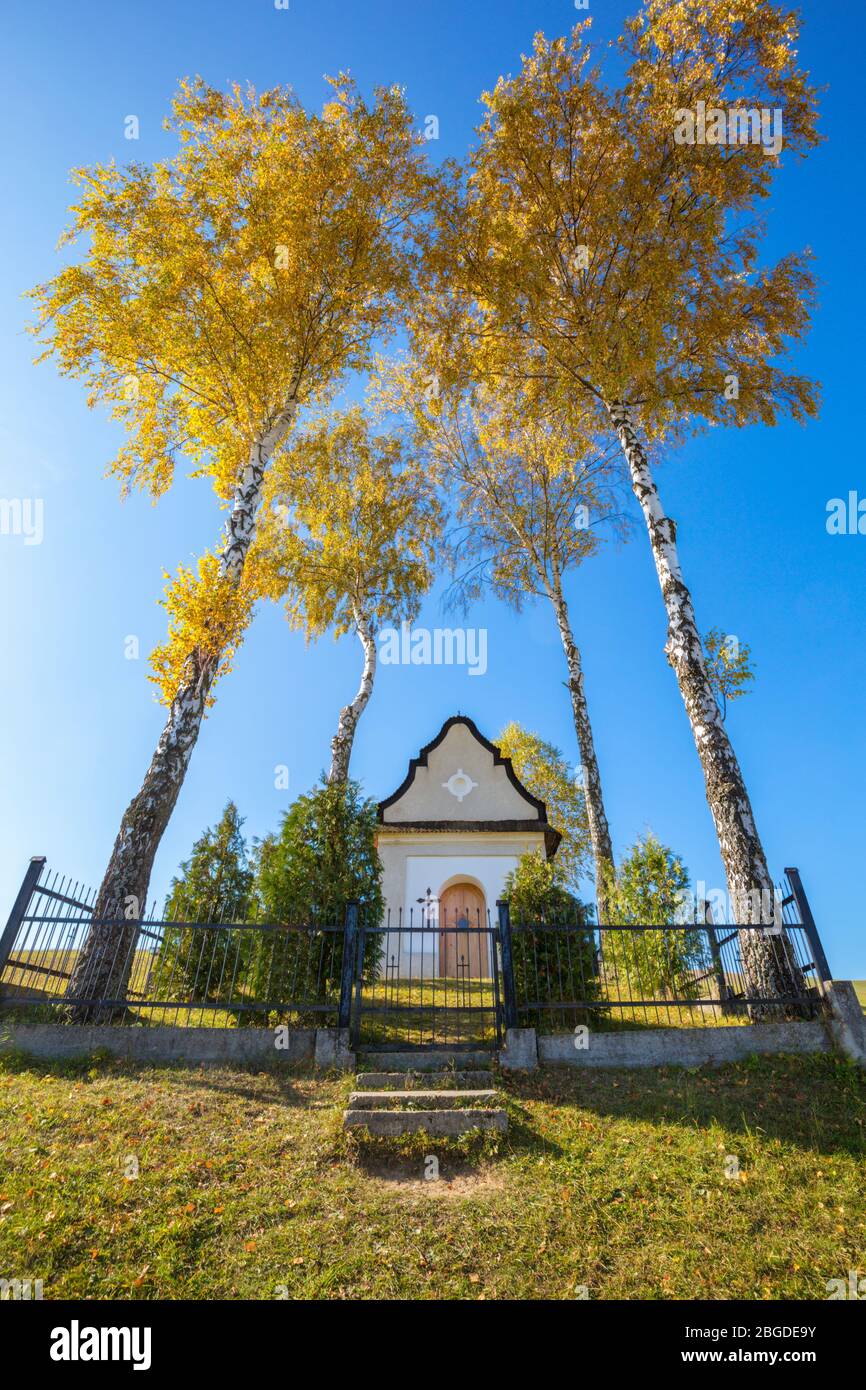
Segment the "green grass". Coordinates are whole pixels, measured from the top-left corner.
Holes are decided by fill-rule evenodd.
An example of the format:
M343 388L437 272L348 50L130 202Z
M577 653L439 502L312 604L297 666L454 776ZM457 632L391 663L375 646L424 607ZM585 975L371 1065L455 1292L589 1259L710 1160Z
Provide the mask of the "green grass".
M77 963L79 953L78 949L61 950L45 949L12 951L13 964L7 964L3 972L3 983L7 986L15 986L38 990L48 996L63 995ZM147 978L154 956L150 951L137 950L134 954L131 975L134 988Z
M361 1042L369 1045L492 1044L495 1039L495 990L492 978L456 979L452 978L382 979L364 983ZM521 1021L543 1032L570 1031L576 1022L590 1022L597 1031L618 1031L639 1028L714 1026L748 1026L749 1021L741 1012L725 1012L710 995L702 1005L661 999L640 1007L630 1003L635 987L612 979L602 982L598 1007L579 1015L568 1009L543 1009ZM150 1005L141 997L153 963L151 954L137 951L133 979L133 1003L121 1021L127 1024L209 1027L264 1026L279 1021L314 1027L316 1016L234 1009L225 1001L203 1007L183 1001ZM69 1019L61 999L68 980L36 973L31 965L71 972L76 952L18 952L15 959L32 964L5 971L3 985L41 991L44 1000L17 1004L10 998L4 1011L6 1018L21 1022L63 1022ZM248 987L239 984L234 999L239 1004L250 998Z
M512 1119L508 1136L473 1136L458 1143L361 1141L342 1134L339 1115L352 1078L317 1075L311 1071L145 1068L103 1058L77 1064L44 1064L13 1055L0 1063L0 1277L43 1278L45 1297L271 1299L282 1285L290 1298L570 1298L585 1284L591 1298L825 1298L827 1280L866 1270L866 1192L864 1186L866 1087L862 1073L833 1056L757 1060L716 1070L588 1073L548 1070L527 1078L502 1078ZM439 1157L440 1181L424 1181L425 1155ZM728 1155L738 1158L740 1178L724 1175ZM140 1165L137 1179L123 1176L130 1156Z
M853 984L858 998L865 1013L866 1013L866 980L862 980L860 981L854 981Z
M496 1035L495 1017L496 997L493 979L426 978L422 980L384 979L364 984L360 1040L363 1045L404 1045L410 1047L436 1044L493 1045Z

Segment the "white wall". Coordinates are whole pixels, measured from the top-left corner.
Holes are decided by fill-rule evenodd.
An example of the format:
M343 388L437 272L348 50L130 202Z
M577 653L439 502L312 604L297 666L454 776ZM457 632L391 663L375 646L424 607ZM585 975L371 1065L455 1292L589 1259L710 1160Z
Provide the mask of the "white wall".
M416 900L425 897L429 887L434 898L438 898L449 883L466 881L474 883L484 893L487 921L494 927L496 923L496 901L500 897L507 875L517 866L518 854L497 856L429 855L408 856L405 862L402 923L406 926L412 909L412 921L424 920L425 909ZM391 960L397 967L396 974L401 977L424 975L427 979L439 974L438 959L439 935L393 930L387 933L384 970ZM390 904L392 928L399 919L398 905ZM435 902L427 921L437 921Z
M410 909L415 922L419 920L422 909L417 900L426 898L428 886L435 900L451 882L469 881L479 887L483 893L491 925L496 925L496 901L501 897L506 879L524 852L543 846L543 835L537 832L472 834L471 835L400 835L398 839L383 835L378 843L384 869L383 886L391 931L387 932L383 974L393 962L397 976L432 976L438 974L438 935L400 930L402 910L402 927L408 925Z
M448 881L470 881L480 887L485 897L485 904L494 923L496 915L496 901L500 897L508 874L517 866L519 856L515 853L496 856L472 856L463 854L442 856L413 855L407 858L405 868L405 886L403 898L405 905L416 905L416 899L425 896L429 886L434 897L439 897Z

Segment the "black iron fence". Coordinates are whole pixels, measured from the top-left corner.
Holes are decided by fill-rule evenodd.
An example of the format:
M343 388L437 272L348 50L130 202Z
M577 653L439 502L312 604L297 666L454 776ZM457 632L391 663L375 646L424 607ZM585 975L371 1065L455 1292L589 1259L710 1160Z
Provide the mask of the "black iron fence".
M790 910L783 926L736 924L721 927L706 921L665 926L633 924L590 929L578 922L511 922L507 903L500 905L500 935L511 942L511 964L504 969L504 996L514 1000L506 1026L531 1026L546 1034L585 1024L593 1029L750 1024L765 1018L813 1018L820 1012L829 969L813 922L800 922Z
M44 1019L224 1027L284 1023L347 1027L356 960L358 906L350 903L335 919L287 925L257 919L252 911L245 921L220 920L218 912L206 923L158 917L155 911L140 921L93 918L93 894L47 870L43 859L34 859L29 869L0 942L0 1003L5 1009ZM89 980L95 974L84 965L90 932L107 926L107 955L97 976L107 983L95 994ZM374 943L366 944L361 976L378 971Z
M704 908L697 923L595 927L576 921L513 921L507 902L499 903L493 919L485 910L453 917L435 901L416 911L371 921L357 903L348 903L335 919L286 925L263 920L186 922L150 914L140 921L93 922L93 895L77 883L48 873L44 859L32 860L0 940L0 1005L27 1018L221 1027L288 1024L351 1027L354 1044L382 1048L499 1046L507 1027L531 1026L547 1034L584 1023L594 1028L755 1024L765 1017L814 1017L820 1010L829 968L797 869L786 869L774 925L716 925ZM111 958L95 993L82 966L93 927L106 925Z

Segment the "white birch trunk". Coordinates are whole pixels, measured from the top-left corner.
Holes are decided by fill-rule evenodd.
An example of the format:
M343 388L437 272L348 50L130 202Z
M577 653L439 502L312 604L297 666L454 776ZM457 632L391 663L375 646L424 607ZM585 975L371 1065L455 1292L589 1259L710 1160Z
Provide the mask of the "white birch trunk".
M350 762L357 725L372 693L376 671L377 657L375 641L370 621L360 604L355 603L352 608L358 637L362 645L364 656L363 670L359 687L354 699L340 711L337 732L331 742L331 753L332 757L328 781L333 784L345 783L348 779Z
M613 855L609 829L602 794L601 782L585 690L581 659L571 628L567 607L558 578L548 592L555 612L569 674L568 685L571 697L574 724L583 770L583 781L595 870L596 898L599 926L607 925L607 902L606 887L613 874Z
M644 449L637 436L629 407L615 402L606 408L629 467L633 490L645 520L668 621L665 652L677 678L705 778L706 795L716 829L735 922L771 925L774 933L778 931L773 885L745 784L708 677L703 647L696 622L691 596L682 576L677 548L675 522L665 514ZM786 935L751 931L740 933L740 947L748 992L765 997L803 993Z
M138 935L138 922L146 910L147 893L155 854L180 792L204 715L215 663L203 663L197 654L190 654L185 679L173 699L158 744L141 787L124 814L106 871L95 899L92 926L76 964L67 993L80 999L124 998ZM256 515L261 499L264 476L274 451L291 426L297 408L294 391L287 405L251 446L249 457L236 488L220 560L220 573L238 585L255 532ZM77 1017L92 1017L92 1008L82 1004L74 1009Z

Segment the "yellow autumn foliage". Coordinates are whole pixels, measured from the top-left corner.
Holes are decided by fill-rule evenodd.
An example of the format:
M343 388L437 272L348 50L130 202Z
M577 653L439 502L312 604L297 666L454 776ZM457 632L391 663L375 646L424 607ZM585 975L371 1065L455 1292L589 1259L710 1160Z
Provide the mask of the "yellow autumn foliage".
M544 802L549 824L564 836L553 861L553 870L556 880L574 892L580 879L588 870L591 857L591 847L585 797L582 787L576 782L573 769L559 749L515 721L511 721L499 732L495 742L501 753L511 760L516 775L532 794Z
M622 470L616 454L582 432L581 421L565 409L552 410L525 381L480 383L467 390L452 382L430 395L429 383L436 373L432 356L378 361L374 397L380 412L400 412L411 425L413 445L429 476L449 492L456 522L449 542L439 548L455 575L451 596L464 605L480 597L486 587L519 610L529 597L548 596L560 588L563 577L597 551L604 533L617 536L624 528L621 511ZM512 365L520 371L519 356L515 354Z
M72 171L79 194L61 246L78 251L78 258L31 292L38 310L33 332L64 374L86 382L90 404L105 403L128 436L109 468L124 489L141 488L156 499L170 487L178 458L210 478L220 498L232 496L254 442L292 398L311 405L326 399L343 373L366 367L371 345L393 330L396 308L412 286L412 219L429 197L429 174L404 96L398 88L379 89L368 103L345 73L328 80L329 96L320 115L307 111L290 88L213 90L200 78L182 81L165 127L177 137L178 153L168 161L119 168L113 163Z
M816 142L816 96L796 57L796 18L763 0L649 0L619 41L627 79L618 90L605 85L595 68L586 21L564 39L538 36L516 75L501 79L483 98L486 113L464 179L455 174L436 202L437 240L429 261L430 284L411 321L412 348L427 362L434 362L444 387L472 380L507 388L524 384L586 418L586 431L610 429L607 406L628 401L650 439L675 438L708 424L774 423L784 413L803 419L817 409L817 389L806 377L785 370L779 359L806 332L815 291L807 249L766 266L758 263L764 229L757 212L783 157L806 153ZM678 111L700 101L727 108L780 108L784 114L783 154L768 154L759 144L682 144L674 138Z
M373 627L415 616L422 597L432 582L433 564L443 522L434 482L406 451L399 435L374 432L365 411L358 406L324 415L296 435L276 461L268 479L263 517L250 561L250 583L257 594L284 602L289 623L312 639L332 628L336 637L354 629L359 608Z
M321 115L307 111L290 88L215 90L199 78L181 82L166 128L178 139L175 158L149 166L108 164L74 171L78 195L62 245L78 257L31 293L38 311L33 331L62 374L85 381L90 405L102 402L123 425L126 438L109 468L125 492L139 487L156 499L171 486L177 460L210 479L218 496L244 514L240 536L227 536L225 555L207 554L194 570L182 567L166 588L169 634L152 655L152 670L162 698L169 704L186 678L227 671L252 610L242 571L260 497L249 483L249 460L271 463L257 451L277 423L270 450L282 448L296 407L315 407L330 397L344 373L365 368L373 349L395 326L397 308L412 288L414 219L431 193L421 142L400 88L378 89L368 102L345 73L332 79Z
M165 574L166 585L162 602L169 616L167 639L151 653L151 679L157 685L163 703L169 706L181 687L193 673L200 678L205 671L209 674L208 706L213 702L212 689L218 678L231 670L235 654L252 614L252 597L246 584L237 585L221 573L218 557L210 552L199 558L197 571L181 565L175 577Z

